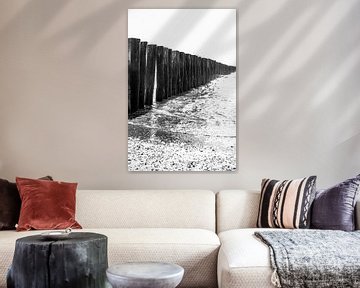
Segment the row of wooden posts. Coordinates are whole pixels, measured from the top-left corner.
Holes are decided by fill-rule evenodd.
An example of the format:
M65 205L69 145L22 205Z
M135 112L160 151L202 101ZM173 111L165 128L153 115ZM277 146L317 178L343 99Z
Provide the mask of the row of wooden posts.
M166 47L154 45L148 45L148 43L135 38L128 38L128 111L129 115L139 110L144 109L145 105L150 106L153 104L153 93L156 86L156 101L160 102L172 96L183 93L191 89L205 84L217 77L217 76L231 73L235 71L236 67L222 64L213 60L173 50Z

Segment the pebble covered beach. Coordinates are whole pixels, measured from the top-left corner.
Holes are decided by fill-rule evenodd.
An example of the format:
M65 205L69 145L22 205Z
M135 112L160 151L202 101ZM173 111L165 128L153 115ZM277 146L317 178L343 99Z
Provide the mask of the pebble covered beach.
M182 95L172 97L160 103L154 104L152 108L128 120L128 171L234 171L236 167L236 72L227 75L221 76L202 86L193 89Z

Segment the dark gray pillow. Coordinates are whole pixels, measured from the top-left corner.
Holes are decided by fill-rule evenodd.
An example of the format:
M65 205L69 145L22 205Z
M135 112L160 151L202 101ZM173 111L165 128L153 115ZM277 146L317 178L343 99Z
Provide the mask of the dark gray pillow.
M15 229L15 225L17 222L19 217L21 202L17 187L15 183L12 183L4 179L0 179L0 230L8 230Z
M318 229L353 231L355 228L355 205L357 194L359 190L360 180L360 174L354 178L348 179L334 186L327 189L317 191L312 205L311 224L311 228Z
M16 184L8 181L4 179L0 179L0 230L14 230L19 218L21 204L21 200L19 194ZM45 180L53 180L51 176L46 176L38 179Z

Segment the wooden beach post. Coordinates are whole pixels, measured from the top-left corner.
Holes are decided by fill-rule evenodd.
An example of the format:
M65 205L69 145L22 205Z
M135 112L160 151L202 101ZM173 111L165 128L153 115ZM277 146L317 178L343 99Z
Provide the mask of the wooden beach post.
M180 73L181 68L180 65L181 67L180 60L180 51L177 51L176 57L177 65L177 80L176 78L177 84L177 94L176 92L177 96L180 92L180 76L181 78Z
M172 60L172 95L177 95L178 93L178 80L179 74L178 65L178 61L179 51L172 51L172 56L171 54Z
M167 99L169 97L168 94L169 77L168 68L169 68L168 63L168 53L169 49L166 47L164 47L164 92L163 99Z
M196 59L195 65L196 76L195 74L196 85L194 86L199 87L200 85L200 57L196 56L195 57L195 61Z
M202 58L202 85L205 85L206 83L206 58Z
M188 54L184 53L183 66L184 64L184 70L183 85L183 92L186 92L188 90L187 87L188 78L187 67L187 55Z
M180 52L179 59L179 89L179 93L183 93L184 91L184 52Z
M189 54L185 54L184 57L185 57L184 61L185 59L185 78L184 76L185 82L185 89L183 90L188 91L190 88L190 62L189 58L190 60Z
M206 72L205 70L206 75L205 78L206 76L206 82L207 84L210 80L210 59L206 59Z
M206 84L207 82L207 60L205 57L203 60L203 84Z
M192 88L196 87L195 80L195 55L191 55L191 72L192 70L191 74L192 76L191 79L192 77L191 82L191 88Z
M173 75L172 66L172 49L168 49L168 86L167 84L168 91L167 89L168 98L172 96L173 95L172 90L172 73Z
M193 65L192 61L193 59L191 54L189 54L189 90L193 88Z
M202 59L203 58L199 57L198 70L198 79L199 81L197 86L199 87L200 86L203 84L202 79Z
M157 102L161 102L164 98L165 91L164 74L164 47L162 46L158 46L157 49L157 62L156 66L157 72L157 83L156 96L156 100Z
M212 67L211 65L212 73L212 79L215 79L216 77L215 71L215 67L216 61L212 60L211 63Z
M192 89L193 87L193 62L192 64L193 55L191 54L189 54L189 63L190 67L189 70L190 68L189 81L189 89Z
M201 77L202 81L201 84L204 85L205 83L205 58L201 58Z
M139 49L140 39L133 38L129 38L128 41L128 114L133 113L137 111L139 106L139 102L140 68L140 53Z
M148 45L147 48L147 54L146 52L147 60L146 70L145 83L145 105L150 106L153 104L153 97L154 89L155 73L156 57L157 45Z
M145 41L140 43L140 76L139 95L139 109L144 109L145 98L146 88L145 84L146 78L146 57L147 45L147 41L146 43Z

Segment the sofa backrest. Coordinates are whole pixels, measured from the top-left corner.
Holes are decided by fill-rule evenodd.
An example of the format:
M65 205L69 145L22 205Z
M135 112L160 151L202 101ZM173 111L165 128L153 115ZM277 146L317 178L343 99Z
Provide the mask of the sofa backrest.
M76 196L76 218L81 225L85 228L200 228L215 231L215 193L208 190L78 190Z
M260 199L260 191L234 190L222 190L216 194L217 218L217 233L228 230L242 228L252 228L256 227L256 223L259 203Z
M260 191L234 190L224 190L216 193L217 221L217 233L228 230L243 228L255 228L256 226L258 212L260 199ZM356 230L360 230L360 199L357 200L355 211Z

